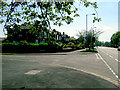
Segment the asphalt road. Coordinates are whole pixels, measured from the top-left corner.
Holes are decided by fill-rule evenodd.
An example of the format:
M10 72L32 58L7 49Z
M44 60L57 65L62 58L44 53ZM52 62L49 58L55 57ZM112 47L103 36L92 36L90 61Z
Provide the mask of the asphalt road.
M115 76L117 79L119 75L118 66L119 68L119 62L120 62L118 58L119 55L118 54L120 53L117 49L117 48L103 47L98 47L99 53L103 59L103 60L109 69ZM111 68L111 69L110 70L110 68Z
M75 51L67 53L32 53L27 54L25 53L13 55L3 55L2 58L2 74L3 78L2 83L3 88L48 88L117 88L116 85L118 85L117 79L101 59L99 55L98 57L98 53L91 53L81 52L78 50L79 51Z

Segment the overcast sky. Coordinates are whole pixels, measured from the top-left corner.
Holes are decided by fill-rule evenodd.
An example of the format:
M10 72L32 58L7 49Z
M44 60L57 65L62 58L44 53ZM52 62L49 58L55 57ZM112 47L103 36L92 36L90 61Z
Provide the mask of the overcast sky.
M118 0L87 0L90 1L96 1L98 6L98 9L96 9L98 14L98 17L102 18L102 21L98 23L99 22L93 23L92 21L94 17L95 16L89 15L88 18L88 31L91 27L95 26L93 27L97 27L97 29L98 29L104 32L104 33L101 34L99 38L100 41L110 41L110 39L112 35L113 34L118 31ZM64 24L64 25L60 27L58 26L54 26L52 25L53 30L55 28L57 31L64 32L69 35L72 36L76 37L77 39L76 33L77 35L78 31L81 31L86 29L86 14L90 14L95 13L95 11L92 7L86 8L82 5L79 7L79 11L80 17L78 17L74 18L74 19L73 23L72 23L68 25L69 24ZM3 33L2 30L2 25L0 25L1 30L0 31L0 37L5 35ZM75 3L76 6L80 5L78 4L80 3Z

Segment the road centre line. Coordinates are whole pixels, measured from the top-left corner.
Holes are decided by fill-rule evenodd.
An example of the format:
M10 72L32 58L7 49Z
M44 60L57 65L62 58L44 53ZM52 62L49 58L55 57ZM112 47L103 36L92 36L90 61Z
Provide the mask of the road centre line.
M107 63L102 57L100 54L98 54L100 58L106 65L116 78L118 79L118 76Z
M117 82L119 81L113 80L105 76L103 76L99 74L87 71L83 70L84 69L79 69L77 68L64 65L56 64L57 66L64 67L66 68L75 70L84 72L85 73L86 73L99 77L112 83L118 86L120 86L120 84Z

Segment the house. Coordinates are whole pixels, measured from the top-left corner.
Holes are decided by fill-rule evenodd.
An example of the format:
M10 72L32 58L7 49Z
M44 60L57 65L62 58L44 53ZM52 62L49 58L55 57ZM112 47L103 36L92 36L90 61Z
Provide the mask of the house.
M25 41L33 43L45 43L49 41L55 41L61 43L68 43L70 38L70 36L66 35L63 31L63 34L60 34L62 33L55 30L56 29L50 30L49 30L43 27L44 28L40 27L39 29L35 30L36 29L32 30L34 27L30 27L33 25L26 25L28 26L24 25L18 25L20 26L15 26L12 28L8 28L10 29L6 31L8 31L8 35L7 40L9 40L11 42L16 43L21 41Z
M12 42L17 42L26 40L27 42L36 43L45 42L50 35L49 32L50 31L44 28L41 29L40 27L40 29L35 31L36 30L32 30L33 26L32 28L31 25L26 25L28 26L20 25L22 26L16 26L20 28L15 29L14 27L12 28L8 28L10 29L6 31L8 31L8 35L7 40L11 41Z

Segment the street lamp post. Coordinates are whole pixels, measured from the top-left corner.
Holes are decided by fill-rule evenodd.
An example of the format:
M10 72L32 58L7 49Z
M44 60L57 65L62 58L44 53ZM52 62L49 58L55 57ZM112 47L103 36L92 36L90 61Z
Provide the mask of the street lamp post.
M88 14L86 14L86 38L87 36L87 20Z
M95 13L91 14L86 14L86 39L88 39L87 34L88 22L87 23L88 20L87 19L88 15L95 15ZM86 44L86 46L87 46L87 45Z
M87 35L87 30L88 24L87 19L88 15L95 15L95 13L91 14L86 14L86 37Z

